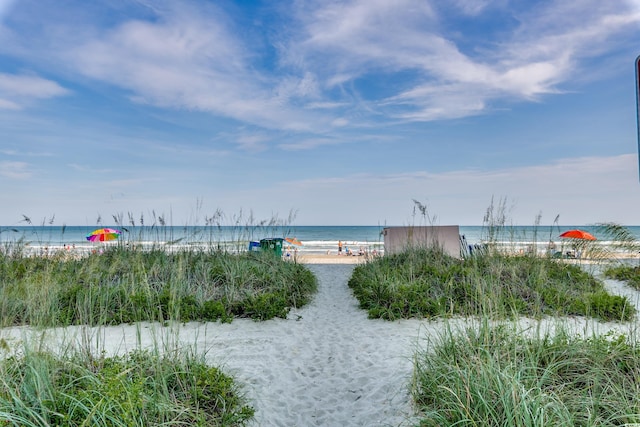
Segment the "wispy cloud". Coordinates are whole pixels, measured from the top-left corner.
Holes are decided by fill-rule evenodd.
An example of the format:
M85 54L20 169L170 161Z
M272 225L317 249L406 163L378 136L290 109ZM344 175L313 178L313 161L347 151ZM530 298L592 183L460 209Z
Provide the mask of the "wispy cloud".
M289 151L293 151L306 150L321 147L323 146L338 145L346 142L339 138L319 138L303 138L294 142L282 143L278 144L278 147L284 150Z
M160 11L153 21L134 19L123 22L111 29L96 32L95 36L69 51L66 58L82 75L121 87L129 91L133 101L163 107L206 112L271 129L310 130L318 120L309 120L309 113L292 106L298 98L314 97L317 90L312 72L299 77L291 76L276 79L259 71L252 62L260 54L256 47L248 46L243 43L230 18L221 10L211 7L196 8L185 3Z
M492 5L498 4L502 3L500 1L484 0L451 0L452 4L461 11L461 13L472 16L478 15L484 11ZM501 1L504 3L505 0Z
M404 0L398 4L381 1L354 0L349 2L311 2L299 10L301 30L289 49L296 63L321 72L319 80L328 86L356 81L363 78L389 79L401 72L415 72L417 77L397 86L400 90L383 98L370 98L369 102L390 114L409 120L426 121L473 115L484 112L499 100L535 100L546 94L556 93L580 71L580 60L600 53L610 37L624 34L627 29L640 23L640 14L628 3L623 1L603 2L588 0L573 2L556 1L544 3L526 3L526 9L515 12L516 25L499 39L476 51L461 48L461 44L469 42L463 38L453 40L443 30L446 19L456 19L424 1ZM496 6L489 7L486 1L460 1L457 13L474 15L476 19L489 19ZM457 12L452 8L447 8L448 14Z
M640 12L633 2L622 0L603 2L595 0L536 2L513 5L505 1L459 0L448 5L420 0L401 0L392 4L383 0L322 1L296 2L279 10L290 26L260 35L245 36L245 23L236 20L232 10L197 2L141 2L146 12L103 26L88 23L80 24L81 43L66 31L48 30L49 44L41 40L30 51L27 40L22 40L21 55L35 55L72 75L76 73L124 89L134 102L165 108L204 112L268 129L319 133L346 126L395 121L428 121L479 115L506 103L535 101L548 94L560 93L581 71L582 61L605 50L611 37L624 37L629 28L640 24ZM496 11L507 15L513 23L480 45L472 39L476 34L450 33L448 23L471 16L479 22L489 22ZM8 95L6 87L22 87L22 96L60 96L65 90L54 82L43 80L8 82L9 75L4 75L5 85L0 82L0 109L20 109L21 103ZM278 63L278 70L262 66L265 60Z
M272 139L266 135L262 133L258 133L256 134L240 134L235 137L235 141L240 148L246 151L253 152L260 152L265 150L267 143Z
M69 94L69 91L53 81L45 79L35 75L29 75L23 74L19 75L15 74L0 73L0 109L8 109L17 110L23 108L24 104L36 99L46 99Z
M22 180L30 178L32 175L29 164L25 162L13 161L0 161L0 176L14 180Z

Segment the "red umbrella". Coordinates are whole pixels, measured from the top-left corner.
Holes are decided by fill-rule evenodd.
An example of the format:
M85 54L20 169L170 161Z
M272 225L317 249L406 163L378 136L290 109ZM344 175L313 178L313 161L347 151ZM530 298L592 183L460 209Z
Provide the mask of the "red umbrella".
M291 244L298 246L300 246L303 244L298 239L294 237L295 238L285 238L285 242L286 241Z
M561 238L569 238L587 240L597 240L596 237L589 233L585 231L577 229L572 229L574 230L569 230L561 234L560 235Z

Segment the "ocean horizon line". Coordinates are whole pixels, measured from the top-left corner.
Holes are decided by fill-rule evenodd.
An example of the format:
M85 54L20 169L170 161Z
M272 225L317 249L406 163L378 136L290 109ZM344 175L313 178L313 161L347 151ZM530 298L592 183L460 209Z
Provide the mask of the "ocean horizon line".
M562 228L597 227L606 224L617 224L623 227L640 227L640 223L636 224L623 224L615 222L597 222L599 223L576 224L507 224L503 225L481 224L397 224L393 225L385 224L340 224L336 225L318 224L286 224L276 225L272 224L268 225L264 224L237 224L233 225L219 224L183 224L179 225L169 224L132 224L103 223L89 224L22 224L0 225L0 230L14 228L33 228L38 227L57 228L76 227L99 228L105 227L116 228L128 228L147 227L145 228L178 227L219 228L219 227L230 228L238 228L257 227L270 228L320 227L376 227L380 228L399 227L447 227L456 226L460 227L507 228L536 228L547 227Z

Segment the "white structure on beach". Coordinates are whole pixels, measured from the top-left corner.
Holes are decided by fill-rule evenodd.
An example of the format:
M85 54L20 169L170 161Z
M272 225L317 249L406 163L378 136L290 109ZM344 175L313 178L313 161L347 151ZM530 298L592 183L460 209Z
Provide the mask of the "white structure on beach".
M442 248L445 253L457 258L461 257L461 251L459 230L459 226L413 226L391 227L383 229L384 243L384 254L391 254L398 253L408 248L413 247L429 247L438 246Z

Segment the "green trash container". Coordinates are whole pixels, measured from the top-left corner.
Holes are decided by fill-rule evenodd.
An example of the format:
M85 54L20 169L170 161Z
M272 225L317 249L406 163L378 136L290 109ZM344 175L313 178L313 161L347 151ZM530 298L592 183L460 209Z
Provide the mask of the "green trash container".
M277 256L282 256L283 238L266 238L260 240L260 247L262 252L267 252L272 253Z

